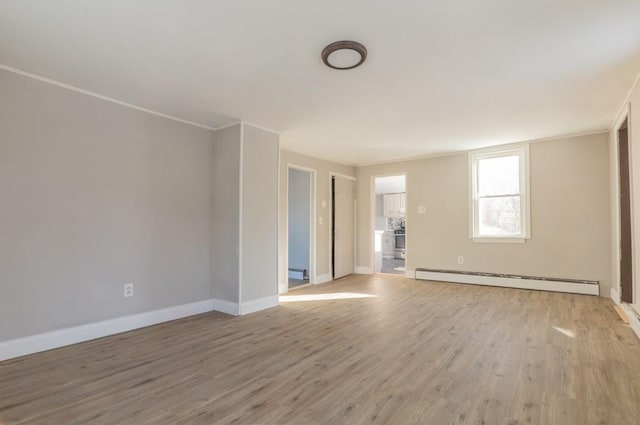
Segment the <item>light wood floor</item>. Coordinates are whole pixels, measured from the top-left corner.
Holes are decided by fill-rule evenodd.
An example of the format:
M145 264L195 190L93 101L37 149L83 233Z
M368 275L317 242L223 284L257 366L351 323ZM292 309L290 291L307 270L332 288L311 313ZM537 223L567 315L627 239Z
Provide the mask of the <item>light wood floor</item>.
M609 299L594 297L408 280L401 276L352 276L329 284L296 290L290 295L294 300L317 297L330 299L284 302L280 307L238 318L211 313L32 356L0 363L0 419L6 424L424 424L444 425L457 424L513 425L518 424L605 424L636 425L640 423L640 341L618 318ZM336 293L369 294L366 298L341 298Z

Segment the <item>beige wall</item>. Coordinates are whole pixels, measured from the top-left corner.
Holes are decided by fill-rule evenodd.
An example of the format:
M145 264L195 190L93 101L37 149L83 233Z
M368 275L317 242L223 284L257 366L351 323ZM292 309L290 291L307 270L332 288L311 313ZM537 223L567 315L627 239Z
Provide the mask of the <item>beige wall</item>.
M351 176L355 176L355 168L348 166L323 160L284 150L280 152L280 209L279 218L280 222L279 229L279 280L281 289L287 287L287 219L286 215L287 207L287 171L288 165L295 165L312 169L316 171L316 220L315 224L316 234L316 277L322 281L329 280L330 266L330 208L329 203L330 173L334 172ZM320 216L323 220L323 224L319 224ZM324 200L326 205L321 205Z
M0 341L211 298L212 215L213 195L213 135L210 131L138 111L4 71L0 73ZM130 282L135 284L135 297L123 299L123 285Z
M433 158L362 167L357 169L358 186L357 191L358 214L357 219L357 266L372 268L371 200L372 176L407 173L407 269L412 270L418 267L519 274L552 277L591 279L601 281L601 295L609 295L610 276L609 257L609 172L607 134L594 135L539 142L530 144L531 218L532 238L523 244L503 243L477 243L469 239L469 196L468 161L466 153ZM426 214L417 214L418 205L426 205ZM464 265L458 265L456 258L464 255Z
M611 194L610 198L611 218L611 248L610 252L612 289L611 296L614 300L619 301L620 294L619 261L620 232L619 211L619 178L617 138L617 129L624 119L625 114L629 113L628 125L629 133L631 188L631 204L633 234L632 239L634 257L633 258L633 277L634 281L635 305L640 301L640 278L639 274L640 254L640 112L640 84L636 84L632 90L623 111L617 119L609 134L610 171L610 180Z

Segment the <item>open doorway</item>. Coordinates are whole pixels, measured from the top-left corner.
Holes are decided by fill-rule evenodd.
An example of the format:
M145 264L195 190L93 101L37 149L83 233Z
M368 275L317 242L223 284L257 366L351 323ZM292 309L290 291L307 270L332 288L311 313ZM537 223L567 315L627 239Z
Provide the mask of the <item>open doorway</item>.
M375 210L374 217L374 273L399 274L404 275L406 270L406 175L401 175L374 177L374 188L375 202L373 206Z
M631 304L634 304L633 270L631 207L630 177L629 154L628 131L627 119L625 119L619 128L617 133L618 143L619 192L620 224L620 246L619 265L620 287L620 295L621 301Z
M287 256L288 290L308 284L312 278L313 257L312 253L313 239L313 199L314 173L310 170L295 168L290 166L288 170L287 237L288 248Z

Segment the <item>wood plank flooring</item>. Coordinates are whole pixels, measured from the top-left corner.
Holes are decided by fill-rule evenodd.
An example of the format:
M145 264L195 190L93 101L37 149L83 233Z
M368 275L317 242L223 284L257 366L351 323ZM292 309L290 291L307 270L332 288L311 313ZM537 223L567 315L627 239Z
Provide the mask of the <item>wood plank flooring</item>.
M617 316L610 300L596 297L412 280L399 276L353 276L331 283L297 290L280 307L238 318L214 312L69 347L0 363L0 421L6 424L346 424L483 424L492 425L555 424L640 425L640 341Z

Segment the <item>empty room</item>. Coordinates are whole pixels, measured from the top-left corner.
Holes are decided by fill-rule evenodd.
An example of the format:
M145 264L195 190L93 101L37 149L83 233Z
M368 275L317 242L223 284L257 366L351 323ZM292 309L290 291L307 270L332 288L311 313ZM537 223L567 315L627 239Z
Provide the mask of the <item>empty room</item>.
M517 425L640 425L640 1L579 0L338 1L0 0L0 425L149 425L153 424L278 425L350 424Z

